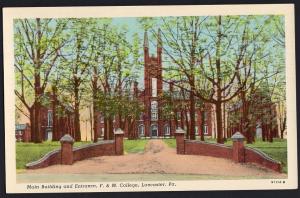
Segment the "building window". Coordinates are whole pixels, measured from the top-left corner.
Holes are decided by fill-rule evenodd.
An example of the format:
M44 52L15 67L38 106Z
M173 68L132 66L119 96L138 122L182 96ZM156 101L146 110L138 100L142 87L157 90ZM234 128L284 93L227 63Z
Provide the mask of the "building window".
M52 110L48 110L47 119L47 125L48 127L53 125L53 119Z
M138 126L138 130L139 136L144 136L144 125L142 124Z
M150 130L151 137L154 137L158 136L158 128L156 124L152 124L154 125L151 125Z
M104 116L100 116L100 123L104 123Z
M198 133L198 128L199 127L195 126L195 135L198 135L199 131Z
M169 134L170 136L170 127L167 123L164 127L164 134L168 136Z
M187 113L187 120L190 121L190 113Z
M152 78L152 97L157 97L157 78Z
M151 120L156 121L154 120L158 120L158 113L156 112L152 112L151 115Z
M142 112L139 117L139 119L141 122L144 118L143 119L144 115Z
M99 136L104 136L104 128L101 128L101 135Z
M151 101L151 120L158 120L158 105L157 101Z
M204 127L204 134L207 135L208 133L208 126L206 124Z
M151 111L157 111L158 105L157 101L151 101Z

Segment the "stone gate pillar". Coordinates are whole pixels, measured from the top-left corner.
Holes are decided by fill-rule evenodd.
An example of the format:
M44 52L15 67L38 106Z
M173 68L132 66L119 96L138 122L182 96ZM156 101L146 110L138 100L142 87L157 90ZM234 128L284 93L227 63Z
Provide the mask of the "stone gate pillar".
M72 165L73 163L73 146L74 140L69 134L65 134L60 140L61 144L61 164L68 165Z
M185 154L184 136L185 132L183 129L179 127L179 128L176 129L175 134L176 140L176 144L177 154Z
M233 155L232 157L235 162L241 163L245 162L245 151L244 142L243 142L245 138L244 137L240 132L236 132L231 138L233 142Z
M123 152L123 147L124 131L122 129L118 128L114 133L115 137L115 154L118 155L123 155L124 151Z

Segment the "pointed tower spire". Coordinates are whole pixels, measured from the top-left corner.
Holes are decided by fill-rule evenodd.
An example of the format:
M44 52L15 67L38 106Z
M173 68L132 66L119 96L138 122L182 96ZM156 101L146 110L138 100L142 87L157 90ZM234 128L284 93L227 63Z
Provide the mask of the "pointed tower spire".
M149 44L148 39L147 30L145 30L144 35L144 48L149 48Z
M161 34L161 30L159 27L157 37L157 56L158 66L159 64L161 68L162 56L162 43Z
M161 35L161 30L159 27L158 32L157 43L157 47L160 48L162 48L162 44Z

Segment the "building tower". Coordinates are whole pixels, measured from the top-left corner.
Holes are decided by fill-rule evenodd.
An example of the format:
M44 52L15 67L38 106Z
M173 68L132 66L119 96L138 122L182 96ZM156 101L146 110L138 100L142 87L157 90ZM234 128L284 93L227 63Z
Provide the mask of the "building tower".
M157 36L157 54L156 58L154 55L149 56L149 44L147 32L144 33L144 77L145 93L144 97L145 111L144 121L145 125L145 137L154 137L163 136L163 121L161 115L159 111L161 105L162 87L163 89L162 76L162 47L161 32L159 28Z

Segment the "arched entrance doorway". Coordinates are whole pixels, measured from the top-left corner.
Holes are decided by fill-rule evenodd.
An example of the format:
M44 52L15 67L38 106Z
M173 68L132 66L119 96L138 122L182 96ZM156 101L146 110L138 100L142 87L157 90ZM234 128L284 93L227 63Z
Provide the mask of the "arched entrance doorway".
M169 124L165 124L164 127L164 135L166 136L170 136L170 128Z
M138 129L139 137L143 137L145 134L144 135L144 130L145 128L143 124L142 124L138 126Z
M151 137L157 137L158 135L158 128L157 124L152 124L150 128L150 133Z

